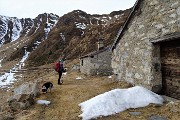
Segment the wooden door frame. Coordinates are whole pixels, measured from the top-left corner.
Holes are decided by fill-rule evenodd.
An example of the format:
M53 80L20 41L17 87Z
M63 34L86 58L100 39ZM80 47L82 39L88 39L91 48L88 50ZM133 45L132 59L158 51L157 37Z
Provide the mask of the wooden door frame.
M154 79L156 82L154 83L156 87L157 85L161 86L161 90L159 94L162 94L162 84L164 84L162 78L163 78L161 68L162 68L161 63L162 63L161 61L161 57L160 53L161 55L160 47L162 42L174 41L180 39L180 32L176 32L176 33L169 34L162 37L161 37L150 39L150 41L153 45L153 48L154 46L152 53L153 51L153 56L152 60L154 62L152 63L154 67L153 73L154 77ZM157 64L159 63L160 64L160 68L161 69L157 70L156 65Z

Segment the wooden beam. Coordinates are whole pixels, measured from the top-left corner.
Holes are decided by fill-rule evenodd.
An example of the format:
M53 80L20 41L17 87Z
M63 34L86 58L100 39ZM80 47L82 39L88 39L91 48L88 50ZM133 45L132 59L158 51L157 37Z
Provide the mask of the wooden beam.
M163 36L164 37L150 39L151 44L152 43L155 43L167 41L175 40L180 39L180 33L178 32L179 33L174 33Z

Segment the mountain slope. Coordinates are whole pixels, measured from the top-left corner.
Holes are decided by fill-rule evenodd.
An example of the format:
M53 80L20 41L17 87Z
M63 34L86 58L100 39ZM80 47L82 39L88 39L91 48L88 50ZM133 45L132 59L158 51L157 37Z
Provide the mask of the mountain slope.
M33 54L30 54L29 60L33 61L33 62L29 62L30 65L41 64L52 62L61 56L63 56L67 58L68 59L72 59L88 53L93 51L97 49L97 45L96 45L99 38L103 38L105 46L106 46L112 43L118 31L123 24L128 15L130 10L123 12L122 11L118 12L113 17L113 14L107 15L91 15L79 10L76 10L64 15L64 16L60 17L59 20L56 25L49 33L47 40L44 41L37 49ZM40 55L41 56L36 56L36 54ZM40 61L37 63L34 61Z
M128 9L124 11L115 11L109 14L99 15L91 15L84 12L80 10L75 10L60 17L51 13L51 14L46 13L38 15L35 19L27 18L22 19L14 18L10 17L0 16L0 52L1 58L3 63L12 61L20 59L24 55L25 49L30 52L29 57L26 63L27 66L38 66L49 63L53 62L60 57L65 57L68 59L73 59L93 51L97 49L96 44L97 40L103 37L105 46L110 45L113 41L117 33L125 21L131 9ZM9 45L9 49L4 47Z

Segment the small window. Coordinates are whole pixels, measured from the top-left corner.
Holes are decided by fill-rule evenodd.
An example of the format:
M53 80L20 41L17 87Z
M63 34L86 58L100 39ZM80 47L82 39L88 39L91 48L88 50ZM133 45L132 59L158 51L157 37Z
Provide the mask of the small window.
M83 66L83 58L81 61L81 65Z
M94 56L89 56L92 58L94 58Z

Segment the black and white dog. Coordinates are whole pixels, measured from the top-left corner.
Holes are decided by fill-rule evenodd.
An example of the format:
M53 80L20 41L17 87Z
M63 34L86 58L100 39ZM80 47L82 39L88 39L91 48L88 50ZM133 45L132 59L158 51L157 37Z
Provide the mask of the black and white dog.
M42 92L46 92L46 94L49 88L50 91L50 93L53 86L54 85L50 82L47 82L43 84L42 88Z

